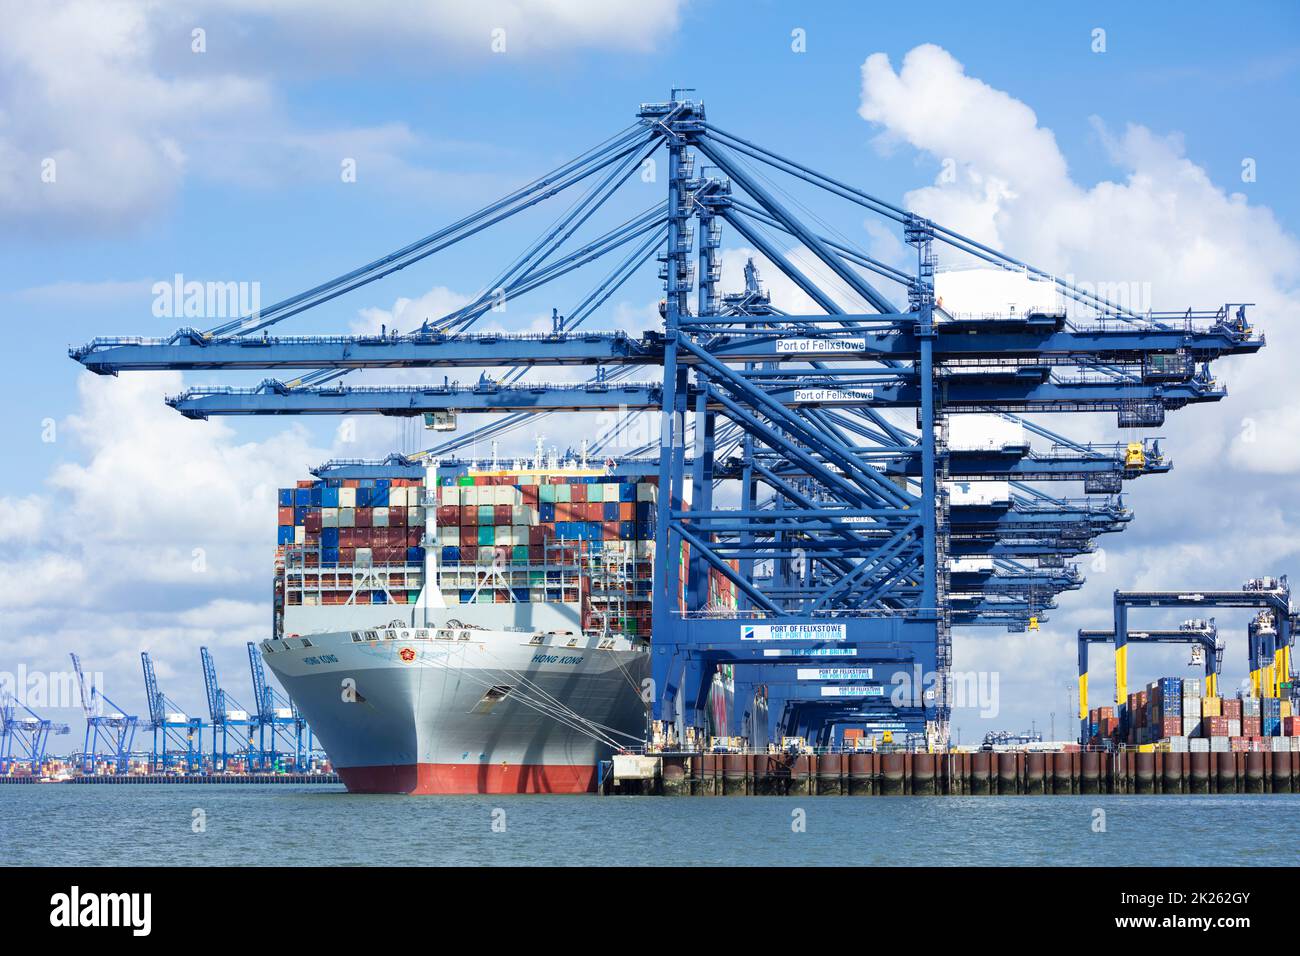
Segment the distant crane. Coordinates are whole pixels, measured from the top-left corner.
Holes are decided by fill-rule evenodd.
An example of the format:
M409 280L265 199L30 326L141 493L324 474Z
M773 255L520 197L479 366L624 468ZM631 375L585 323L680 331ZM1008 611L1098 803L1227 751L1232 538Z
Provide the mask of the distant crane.
M243 733L237 737L241 747L235 755L245 757L251 765L255 757L257 749L254 744L254 730L259 726L259 719L252 715L222 689L219 683L214 661L208 649L205 645L199 649L212 728L212 757L214 770L226 770L229 757L229 737L234 730L242 728ZM218 735L220 740L220 755L218 759Z
M187 716L176 703L159 690L153 663L148 652L144 651L141 655L146 694L149 710L149 728L153 734L153 741L150 771L165 772L178 763L182 763L187 771L194 772L200 769L202 761L202 718Z
M295 771L302 771L306 766L312 746L310 730L292 702L281 695L267 682L261 658L255 643L250 641L247 646L251 677L258 709L260 763L263 769L276 770L277 743L284 742L286 751L292 748Z
M40 717L24 704L18 705L13 696L7 692L0 696L0 776L9 776L18 764L27 763L33 776L39 775L44 764L48 739L51 734L64 735L71 733L68 724L56 723ZM17 714L17 706L27 713L26 718Z
M70 656L78 682L86 725L85 737L81 757L82 773L94 773L101 741L105 744L105 755L113 758L116 773L126 773L129 768L129 758L138 720L137 716L129 715L85 678L78 655L72 652ZM111 708L106 715L102 704L106 704Z

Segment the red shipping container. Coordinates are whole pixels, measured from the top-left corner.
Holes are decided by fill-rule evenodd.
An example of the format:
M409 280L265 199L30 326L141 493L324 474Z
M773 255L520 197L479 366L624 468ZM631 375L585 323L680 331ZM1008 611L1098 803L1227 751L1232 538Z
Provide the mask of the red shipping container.
M574 503L583 503L587 502L587 487L585 484L575 483L570 486L570 501Z
M1261 733L1261 718L1258 716L1247 716L1242 718L1242 735L1249 737L1259 736Z
M295 524L295 513L293 507L282 507L278 509L278 524L282 526L287 526Z
M460 508L455 505L445 505L437 508L436 515L436 519L439 526L448 526L460 524Z
M1167 717L1163 719L1163 737L1182 736L1182 717Z
M635 502L620 502L619 507L619 513L620 521L634 521L636 516L635 511Z
M1240 699L1236 698L1223 698L1221 702L1222 715L1231 719L1240 719L1242 715L1242 703Z
M1208 717L1203 717L1202 722L1204 736L1208 737L1228 735L1228 718L1221 716L1212 716Z
M355 601L354 603L362 605L368 605L371 603L369 591L358 591L355 596Z
M354 489L359 487L359 479L343 479L343 487L350 488Z
M476 528L478 524L478 510L476 505L464 505L460 507L460 527L472 527Z
M355 547L340 547L339 558L339 563L345 565L350 565L355 563Z
M534 525L529 527L529 538L528 542L529 546L539 546L544 545L548 537L553 537L553 528L543 525Z
M462 526L460 530L460 546L463 551L466 546L477 544L478 538L477 528Z
M541 545L530 544L528 547L529 558L530 562L539 563L545 561L545 548Z
M602 522L603 541L615 541L619 540L619 522Z
M493 509L494 524L498 526L509 525L511 524L512 513L511 506L507 505L495 505Z
M536 508L539 506L539 486L535 485L526 485L521 486L522 504Z
M313 487L315 483L314 480L298 480L296 483L296 487L302 489L309 489Z
M407 547L419 547L423 546L424 532L422 528L418 527L414 528L408 528L405 543Z
M591 502L584 505L584 520L589 521L603 521L604 506L602 502Z
M583 519L575 518L575 509L573 504L569 502L557 502L555 506L555 518L556 522L570 522Z
M304 522L307 534L314 534L318 535L322 529L322 512L318 509L308 511Z
M1300 736L1300 716L1289 716L1283 719L1283 736Z
M360 507L355 509L355 524L357 528L370 528L372 525L372 508L368 507Z
M477 545L462 545L460 548L460 559L462 563L472 564L477 562L479 549Z

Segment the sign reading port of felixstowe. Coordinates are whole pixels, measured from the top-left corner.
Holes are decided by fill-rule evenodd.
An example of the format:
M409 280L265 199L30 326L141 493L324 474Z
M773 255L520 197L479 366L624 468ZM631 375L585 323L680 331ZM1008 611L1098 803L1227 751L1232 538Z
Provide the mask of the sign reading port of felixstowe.
M779 339L775 344L777 354L793 354L816 353L822 354L847 352L854 353L866 351L866 340L861 338L827 338L821 339L805 338Z
M874 400L874 390L870 388L840 388L813 387L809 388L795 388L793 401L803 403L834 404L849 404L858 405Z
M796 671L797 680L873 680L873 669L861 667L828 667L810 668L798 667Z
M813 623L809 624L783 624L741 625L740 640L755 641L778 641L782 640L805 641L843 641L846 637L846 626L842 624L832 624Z

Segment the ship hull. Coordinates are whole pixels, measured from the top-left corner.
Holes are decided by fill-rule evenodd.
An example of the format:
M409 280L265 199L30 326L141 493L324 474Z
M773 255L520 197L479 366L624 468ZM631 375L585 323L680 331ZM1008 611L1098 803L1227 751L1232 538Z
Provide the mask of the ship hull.
M625 639L460 628L340 631L262 643L263 659L287 690L350 792L366 793L455 794L534 793L584 793L595 788L597 763L622 746L644 738L646 712L640 686L649 669L646 650Z

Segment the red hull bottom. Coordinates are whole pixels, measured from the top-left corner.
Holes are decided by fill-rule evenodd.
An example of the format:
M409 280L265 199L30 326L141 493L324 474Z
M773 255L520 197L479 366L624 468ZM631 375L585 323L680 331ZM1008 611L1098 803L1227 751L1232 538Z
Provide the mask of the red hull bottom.
M514 765L421 764L336 768L349 793L401 793L421 795L444 794L484 794L539 793L572 794L593 792L595 788L596 768L591 765L548 765L536 764Z

